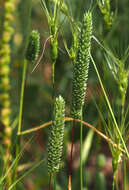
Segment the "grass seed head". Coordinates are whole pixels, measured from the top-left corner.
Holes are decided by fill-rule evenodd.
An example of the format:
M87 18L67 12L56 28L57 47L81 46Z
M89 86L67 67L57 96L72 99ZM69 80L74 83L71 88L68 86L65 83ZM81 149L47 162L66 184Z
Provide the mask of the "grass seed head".
M29 38L28 46L26 52L26 59L31 62L35 62L38 57L39 52L40 48L40 35L38 31L37 30L33 30L31 33L30 37Z
M84 16L79 40L78 45L77 53L75 62L73 70L73 74L72 91L72 98L71 113L72 117L77 119L81 119L82 112L82 108L84 104L84 100L85 96L87 79L88 77L89 59L89 54L91 45L92 27L92 16L90 12L87 12Z
M61 158L62 154L63 143L64 135L64 126L65 108L65 104L64 99L60 96L56 98L56 100L54 110L54 118L52 123L52 127L50 128L50 132L48 142L48 173L52 174L58 172L60 165Z

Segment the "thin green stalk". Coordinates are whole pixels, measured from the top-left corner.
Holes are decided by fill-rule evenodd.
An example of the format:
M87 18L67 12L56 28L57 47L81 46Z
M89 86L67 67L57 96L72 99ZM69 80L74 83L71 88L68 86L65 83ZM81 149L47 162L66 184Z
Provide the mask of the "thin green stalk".
M116 180L116 190L119 190L119 187L118 180ZM125 189L124 188L124 190L125 190Z
M21 92L20 97L20 101L19 116L19 120L18 129L18 133L22 132L21 131L22 118L23 110L23 104L24 94L25 80L26 76L27 64L27 60L24 60L23 70L22 79Z
M123 165L124 179L124 190L127 190L126 186L127 182L127 178L126 165L126 160L125 155L123 161Z
M123 175L124 181L124 185L123 183L124 189L124 190L128 189L126 187L127 182L127 178L126 165L126 159L124 155L123 162L123 171L124 177ZM121 126L123 130L124 126L124 119L125 121L124 114L124 110L125 112L124 107L125 101L125 97L124 95L123 105L122 103L121 117Z
M82 151L83 137L83 126L82 122L80 124L80 189L83 190L83 168L82 155ZM81 121L82 121L82 114L81 116Z
M121 116L121 126L123 129L124 125L123 127L124 123L124 105L122 105Z
M56 190L56 172L54 175L54 179L53 177L54 181L54 190Z
M18 129L18 133L22 132L21 131L22 118L23 112L23 103L24 95L25 81L26 76L27 64L27 60L24 60L23 70L22 79L21 92L20 97L20 101L19 116L19 120ZM16 143L16 157L17 157L20 151L20 145L21 137L19 136L17 136ZM18 162L20 160L17 160L16 163L14 170L14 181L15 181L17 176L17 172Z
M68 177L69 175L68 180L68 190L71 189L71 181L72 167L73 153L74 140L75 126L76 124L74 120L72 123L72 138L71 149L70 156L70 160L68 168Z
M115 190L115 182L113 178L112 189L113 190Z
M55 93L55 63L52 63L52 98L54 101Z
M79 0L81 1L78 1L78 6L77 11L78 9L78 14L77 15L79 21L81 16L83 4L84 3L83 0Z
M106 100L108 107L110 111L110 113L114 122L116 129L122 142L124 148L126 152L128 158L129 158L129 154L126 146L120 131L117 123L114 115L109 101L104 88L101 78L95 63L90 53L90 57L93 64L95 70L100 83L102 90Z
M51 184L52 178L52 174L50 174L49 181L49 190L51 190Z
M125 120L125 116L126 118L125 113L125 109L124 108L125 102L125 98L124 96L123 104L120 106L122 106L121 111L121 132L122 130L123 132L125 135L125 130L124 132L123 129L124 131Z

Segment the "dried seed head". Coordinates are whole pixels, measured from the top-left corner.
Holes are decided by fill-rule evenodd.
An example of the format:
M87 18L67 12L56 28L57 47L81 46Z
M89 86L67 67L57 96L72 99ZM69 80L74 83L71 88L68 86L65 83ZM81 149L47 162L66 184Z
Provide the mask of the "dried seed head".
M64 126L65 108L65 104L64 100L60 95L56 100L54 110L54 117L52 127L50 129L50 133L48 141L48 172L51 174L57 172L58 172L60 164L61 157L62 153L63 144L64 132Z
M29 38L28 46L26 52L26 59L31 62L35 62L38 56L40 47L40 35L38 31L37 30L33 30L31 33L30 37Z
M77 55L76 53L76 58L73 70L73 74L72 91L72 100L71 111L71 115L72 117L77 119L81 119L82 112L82 108L84 104L84 101L86 89L86 84L88 76L89 60L89 55L91 43L92 29L92 16L90 12L87 12L84 16L82 26L79 40L78 44Z

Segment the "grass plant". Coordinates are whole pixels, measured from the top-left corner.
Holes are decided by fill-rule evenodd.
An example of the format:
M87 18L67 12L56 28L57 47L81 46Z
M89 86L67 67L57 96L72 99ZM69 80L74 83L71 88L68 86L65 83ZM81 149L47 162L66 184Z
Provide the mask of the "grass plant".
M128 189L128 169L129 153L128 149L129 127L128 83L129 71L128 63L129 59L129 41L123 30L128 34L129 28L127 25L128 12L126 9L129 5L127 0L121 2L106 0L87 1L83 0L79 1L75 0L40 0L38 3L34 1L23 1L19 2L14 0L2 0L0 3L0 131L0 139L1 143L0 150L0 190L46 189L53 190L73 189L88 190L99 189L103 190L110 189L115 190ZM105 176L103 171L106 171L107 158L111 158L112 170L109 177ZM122 52L114 50L122 48L117 46L120 34L126 42ZM29 34L30 22L30 10L32 10L32 22L31 24L32 32ZM44 42L42 53L39 57L40 47L43 40ZM28 6L28 13L24 15L25 4ZM21 18L14 20L14 12L16 17L20 12ZM20 104L14 104L18 99L18 94L20 94L19 100ZM16 29L15 31L12 24L16 24ZM123 28L119 26L123 20ZM99 137L99 141L95 139L97 134ZM94 7L91 12L89 5ZM122 177L122 179L119 178L119 171ZM104 139L108 144L103 144ZM20 89L19 86L18 79L20 79ZM41 64L42 58L45 63ZM29 18L24 18L27 14ZM107 150L109 146L110 154ZM91 38L92 40L92 50L91 47ZM38 30L32 29L37 27ZM22 12L18 9L22 8ZM36 66L40 64L40 68ZM112 177L112 181L108 179Z
M73 118L83 120L82 113L83 115L83 108L85 95L87 82L88 75L89 61L89 57L90 47L92 32L92 16L90 12L87 12L84 16L81 30L80 34L80 38L78 42L78 46L75 63L74 62L73 74L72 93L71 113L71 115ZM82 149L83 127L81 123L80 132L80 185L81 183L80 188L81 190L83 189L82 172Z

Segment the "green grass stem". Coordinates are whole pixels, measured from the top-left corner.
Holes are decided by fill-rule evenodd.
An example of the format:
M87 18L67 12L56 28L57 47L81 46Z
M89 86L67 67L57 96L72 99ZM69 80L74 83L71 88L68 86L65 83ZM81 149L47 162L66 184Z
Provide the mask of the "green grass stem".
M22 120L23 110L23 106L24 94L25 82L26 76L27 64L27 60L24 60L23 70L22 79L21 89L20 100L19 115L19 120L18 129L18 133L22 132L21 131Z
M83 165L82 156L82 152L83 138L83 125L81 121L80 123L80 189L83 190ZM82 120L82 114L81 116L81 120Z
M55 63L52 63L52 99L54 102L55 96Z
M126 183L127 185L127 177L126 164L126 159L124 155L123 163L123 167L124 181L124 190L127 190Z
M26 76L27 64L27 60L24 60L23 70L22 79L21 89L20 100L19 115L18 131L19 134L21 131L22 120L23 110L23 106L24 94L25 82ZM21 137L19 136L17 136L16 143L16 157L17 157L20 151L20 145ZM17 160L15 165L14 172L14 176L13 180L15 181L17 177L17 173L18 161L20 160ZM15 186L14 189L16 188Z
M100 83L100 85L104 94L104 96L106 100L110 113L114 122L115 126L120 138L124 148L126 152L128 158L129 158L129 154L126 146L123 138L120 131L117 123L113 112L109 101L106 93L104 87L99 73L95 63L90 53L90 57L92 62L97 75L98 79Z

